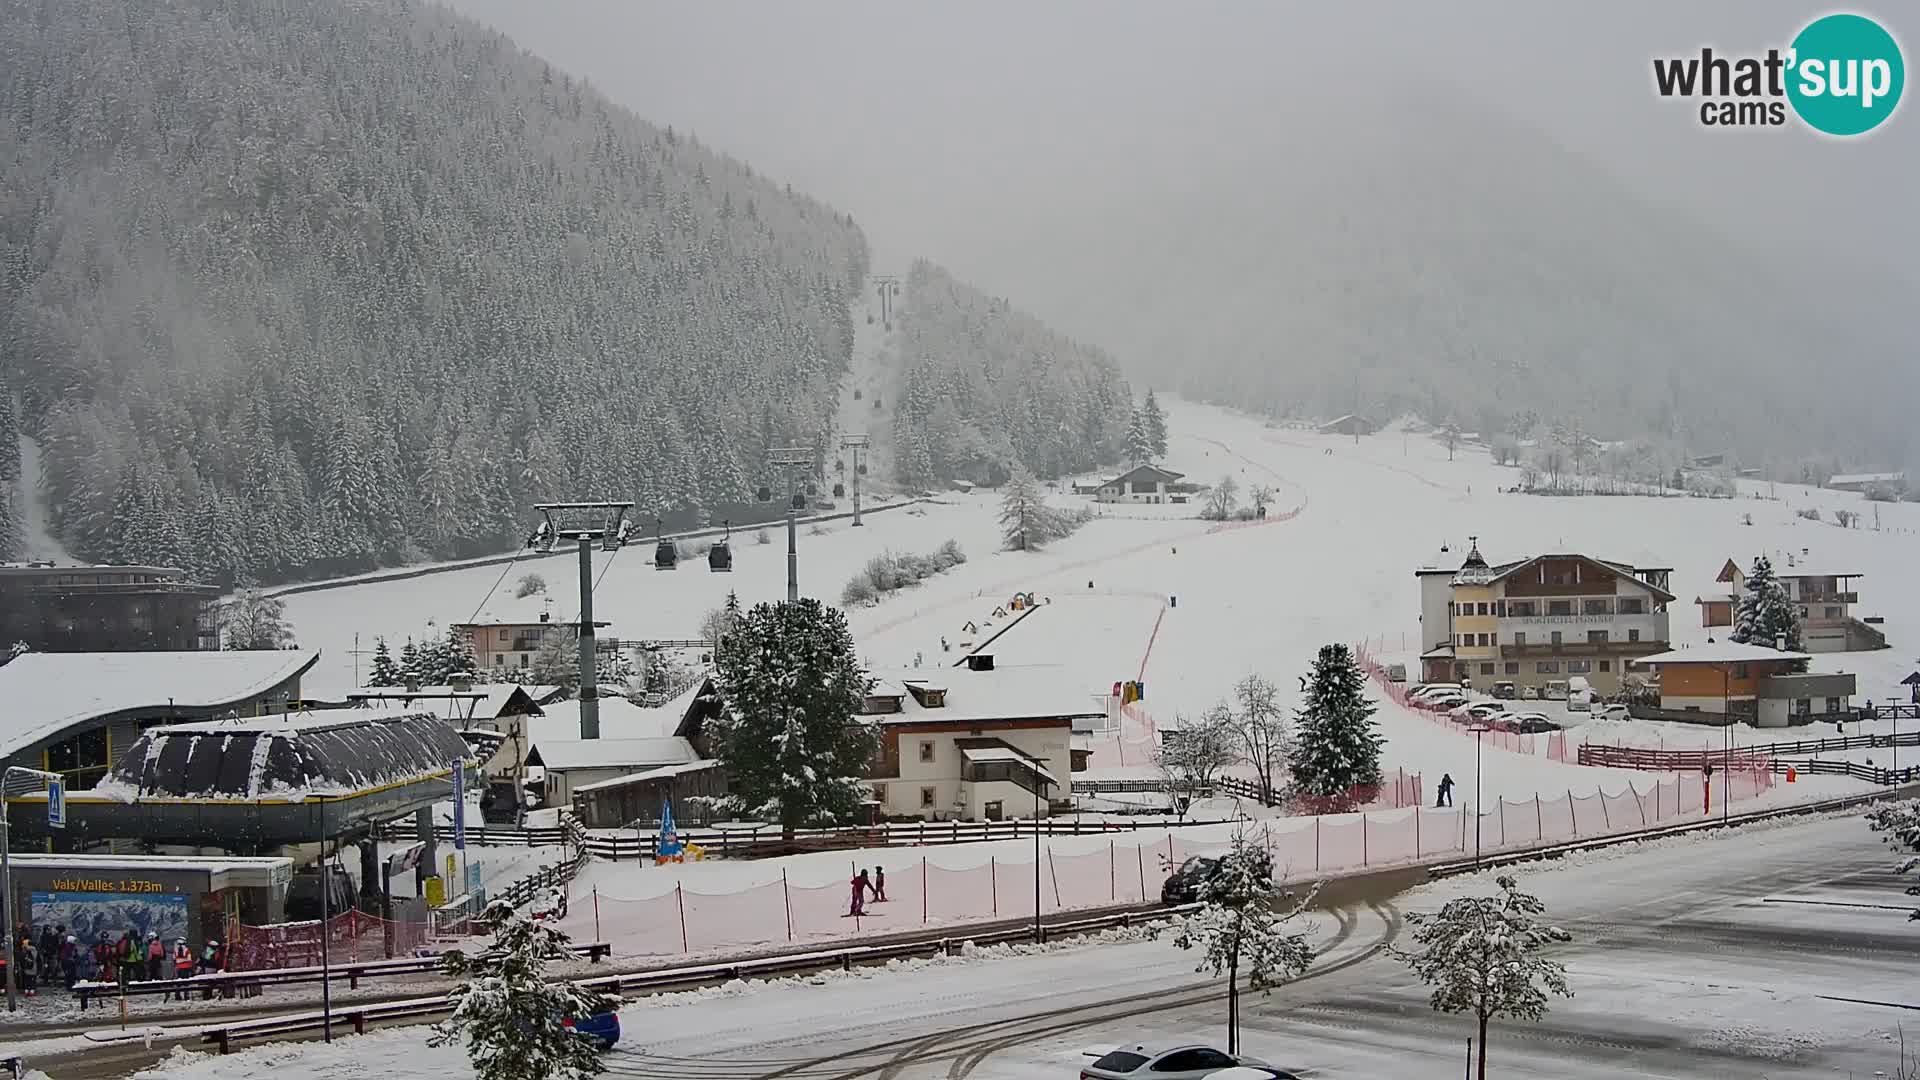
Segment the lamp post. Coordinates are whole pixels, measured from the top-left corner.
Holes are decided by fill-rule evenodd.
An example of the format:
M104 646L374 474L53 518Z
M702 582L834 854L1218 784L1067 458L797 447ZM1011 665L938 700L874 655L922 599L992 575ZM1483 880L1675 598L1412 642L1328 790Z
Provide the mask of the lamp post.
M1042 829L1041 822L1046 780L1041 770L1049 759L1036 757L1031 759L1034 763L1035 783L1035 814L1034 818L1035 864L1034 882L1035 888L1035 919L1034 928L1035 944L1044 943L1044 928L1041 915L1042 897Z
M1483 737L1491 728L1484 724L1476 724L1469 728L1476 738L1475 798L1474 802L1475 818L1475 865L1477 870L1481 863L1481 837L1482 801L1481 773Z
M320 828L319 890L321 895L322 915L319 928L321 945L323 1014L323 1042L331 1043L330 942L331 899L330 894L331 878L326 849L329 831L327 827L327 795L313 794L319 806Z
M6 957L5 994L9 1013L17 1010L17 965L14 961L13 952L17 943L14 939L14 918L10 855L10 833L6 795L11 792L16 775L37 778L42 781L57 781L61 779L59 774L21 766L8 766L0 776L0 899L0 921L4 921Z

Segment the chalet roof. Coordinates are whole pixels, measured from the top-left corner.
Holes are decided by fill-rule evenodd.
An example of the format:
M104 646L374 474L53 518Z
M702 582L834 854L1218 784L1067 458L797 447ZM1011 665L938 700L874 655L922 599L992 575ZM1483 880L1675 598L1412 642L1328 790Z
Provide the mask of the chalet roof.
M1664 601L1671 601L1676 598L1673 594L1638 577L1640 570L1629 564L1576 553L1547 553L1524 559L1492 566L1482 570L1465 565L1455 578L1455 584L1487 585L1503 580L1544 560L1553 559L1573 559L1604 568L1624 576Z
M683 737L654 738L551 739L536 741L529 753L527 764L540 766L552 771L601 768L660 767L686 764L699 760L690 743Z
M1811 659L1810 655L1802 652L1780 651L1768 647L1732 642L1718 642L1686 647L1633 660L1632 664L1638 666L1653 666L1691 664L1721 664L1775 661L1795 661Z
M675 735L694 691L690 690L659 707L642 707L622 697L601 696L598 700L600 728L604 740L648 739L667 738ZM546 740L578 740L580 736L580 703L577 698L551 703L542 707L542 715L527 719L525 729L528 740L541 745Z
M318 650L264 650L256 651L141 651L85 653L27 652L0 669L0 760L35 745L61 738L63 732L80 725L103 723L124 715L175 716L220 712L265 694L311 669L320 657Z
M1858 571L1844 571L1822 568L1810 569L1805 566L1773 564L1773 573L1777 579L1822 578L1830 577L1839 578L1855 578L1865 576ZM1748 577L1748 572L1740 568L1734 560L1728 559L1716 578L1718 582L1731 583L1735 576Z
M901 712L876 715L877 721L888 725L988 721L1092 718L1106 716L1105 708L1095 701L1095 693L1065 668L1049 665L1002 665L985 672L962 668L874 673L881 681L947 690L942 707L925 708L910 694L901 699Z
M588 784L576 786L571 789L574 794L612 789L634 784L655 781L720 768L723 764L716 760L699 760L676 765L671 765L598 781Z
M1140 479L1150 479L1159 482L1170 482L1181 479L1185 474L1179 473L1149 464L1144 464L1135 467L1106 482L1102 486L1115 485Z

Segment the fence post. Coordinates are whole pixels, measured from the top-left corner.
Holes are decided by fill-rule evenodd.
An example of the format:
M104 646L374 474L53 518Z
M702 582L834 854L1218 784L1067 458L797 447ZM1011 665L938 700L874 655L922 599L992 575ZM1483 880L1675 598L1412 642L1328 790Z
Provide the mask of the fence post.
M1056 912L1060 911L1063 907L1060 896L1057 873L1057 865L1054 860L1053 851L1049 845L1046 852L1049 875L1053 884L1056 902Z
M1136 858L1139 875L1141 899L1143 903L1149 899L1145 890L1144 877L1144 845L1136 844Z
M1361 819L1362 828L1363 868L1369 866L1369 853L1368 834L1370 822L1370 814L1363 813Z
M1421 856L1421 819L1424 813L1424 805L1417 805L1415 815L1416 847L1415 854L1417 862Z
M1569 807L1569 816L1573 831L1573 835L1576 840L1579 837L1576 806L1570 787L1567 792Z
M1537 841L1544 843L1544 826L1540 799L1536 791L1535 804L1536 802L1536 831Z
M684 896L683 883L676 883L676 899L683 942L683 953L689 952L687 927L684 906Z
M997 916L997 861L995 857L990 855L989 865L990 869L990 885L992 900L992 913Z
M785 915L787 931L789 942L793 941L793 929L791 909L790 892L787 871L783 868L782 873L783 907Z
M1115 849L1113 841L1109 840L1110 889L1110 902L1117 902L1117 875Z
M1315 815L1314 824L1315 856L1315 871L1319 872L1321 865L1321 819L1320 815Z
M928 868L927 859L923 854L922 865L922 879L923 925L927 924L928 918Z

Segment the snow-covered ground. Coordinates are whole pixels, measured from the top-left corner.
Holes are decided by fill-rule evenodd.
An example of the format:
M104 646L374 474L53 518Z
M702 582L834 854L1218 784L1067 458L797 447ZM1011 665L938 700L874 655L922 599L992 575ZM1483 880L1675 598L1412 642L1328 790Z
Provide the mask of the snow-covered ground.
M1516 871L1574 940L1555 949L1575 993L1537 1023L1496 1023L1491 1044L1496 1075L1610 1079L1621 1076L1787 1078L1890 1075L1920 942L1908 925L1888 854L1855 817L1837 816L1633 845ZM737 982L710 990L631 1002L621 1011L625 1043L607 1059L611 1074L647 1077L821 1077L881 1072L904 1079L965 1076L980 1080L1037 1080L1074 1074L1086 1050L1142 1040L1220 1040L1224 1009L1217 988L1164 938L1067 943L1044 949L972 949L960 957L769 982ZM1309 917L1300 924L1323 954L1313 975L1272 995L1243 998L1246 1051L1329 1080L1424 1078L1458 1071L1472 1022L1429 1010L1425 991L1380 946L1407 943L1402 917L1492 885L1481 875L1427 885L1387 901ZM471 1072L458 1048L425 1048L424 1029L408 1027L316 1045L258 1047L229 1057L180 1054L142 1076L163 1080L223 1080L271 1073L286 1080L370 1075L458 1080Z
M1920 649L1920 579L1905 567L1920 530L1920 504L1866 504L1859 495L1784 485L1745 485L1744 497L1729 500L1635 497L1550 498L1507 493L1518 473L1467 447L1452 461L1433 439L1394 432L1354 440L1281 429L1217 408L1170 401L1171 467L1203 483L1231 474L1243 487L1271 483L1278 492L1269 523L1222 529L1186 516L1195 506L1113 506L1075 535L1035 554L998 552L995 493L953 494L935 505L873 514L859 530L841 521L799 536L801 588L833 601L859 565L883 550L926 551L955 538L970 557L966 564L848 616L863 657L881 669L952 662L961 641L986 638L994 609L1016 590L1053 600L991 647L1000 663L1057 664L1091 696L1131 677L1146 682L1145 708L1163 725L1221 699L1240 676L1258 671L1288 690L1326 641L1369 642L1384 652L1418 647L1416 570L1445 542L1460 553L1472 534L1491 560L1564 549L1673 569L1672 637L1678 645L1706 640L1691 599L1719 591L1713 579L1724 562L1763 553L1859 570L1862 615L1883 615L1892 650L1818 657L1814 668L1857 672L1861 698L1888 698ZM398 638L469 617L501 574L495 566L294 596L286 602L300 640L325 652L308 685L321 694L351 682L353 636ZM620 637L686 638L731 589L747 604L784 596L783 540L776 529L765 546L737 535L735 573L713 575L699 562L657 572L641 551L597 555L596 614ZM1473 740L1387 707L1381 714L1389 739L1386 764L1465 783L1475 765ZM1515 798L1622 785L1627 776L1490 751L1480 761L1484 789ZM1805 508L1867 510L1867 528L1847 529L1794 516ZM572 607L569 575L548 572L557 605ZM1678 728L1669 742L1717 739L1719 732ZM1815 737L1831 730L1794 729L1783 737Z

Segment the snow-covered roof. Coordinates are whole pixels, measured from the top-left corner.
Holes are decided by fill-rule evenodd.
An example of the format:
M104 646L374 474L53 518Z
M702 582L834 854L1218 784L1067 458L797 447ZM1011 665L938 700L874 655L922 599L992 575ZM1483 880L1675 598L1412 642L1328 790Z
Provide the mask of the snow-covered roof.
M517 598L504 589L493 597L477 615L456 625L479 627L498 625L526 625L541 624L545 615L545 625L569 626L578 619L576 601L569 603L552 595L551 590Z
M1729 642L1717 642L1671 650L1630 661L1637 666L1654 666L1666 664L1703 663L1719 664L1776 661L1793 661L1811 659L1810 655L1802 652L1782 651L1762 646Z
M59 737L76 725L104 723L119 716L144 714L158 716L216 712L254 699L305 673L320 659L318 650L261 651L168 651L88 653L23 653L0 670L0 759Z
M1507 578L1522 570L1549 559L1572 559L1600 566L1617 573L1625 580L1667 601L1675 599L1674 595L1638 576L1642 571L1671 570L1664 567L1635 568L1632 564L1570 552L1548 553L1489 567L1464 565L1454 579L1455 584L1487 585Z
M489 719L497 717L516 692L527 692L528 688L512 683L477 683L459 691L449 685L425 685L414 688L369 686L360 688L347 695L348 699L365 701L378 707L401 707L417 710L428 710L450 720ZM529 702L536 700L528 693ZM542 708L534 703L534 710Z
M570 739L537 740L533 743L527 762L540 765L551 771L564 771L573 769L679 765L697 761L698 757L689 741L678 737L652 738L609 738L583 740L576 738Z
M602 739L645 739L674 737L693 693L688 691L664 705L656 707L641 707L622 697L601 696L597 701ZM581 734L580 703L577 698L542 705L543 716L525 718L525 732L530 742L540 743L544 740L578 740Z
M963 758L969 762L1012 762L1021 764L1034 771L1050 784L1057 784L1058 780L1048 769L1037 760L1013 747L1004 746L964 746L960 748Z
M1098 690L1081 685L1080 678L1062 667L1050 665L1003 665L984 671L961 668L927 670L919 669L870 673L881 679L945 689L944 706L932 708L923 707L910 693L902 699L902 712L875 716L880 723L892 725L917 723L1105 717L1107 710L1093 699Z
M51 855L13 854L10 861L14 869L53 871L79 876L97 873L134 874L165 872L205 873L209 875L209 892L232 887L268 887L276 883L283 885L292 878L292 859L285 857L209 857L194 855L111 855L63 854Z
M1831 476L1828 481L1829 486L1852 484L1896 483L1905 479L1905 472L1882 472L1880 473L1846 474Z
M632 784L660 780L721 767L721 762L713 760L700 760L677 765L666 766L577 786L571 789L575 794L579 793L612 789Z

